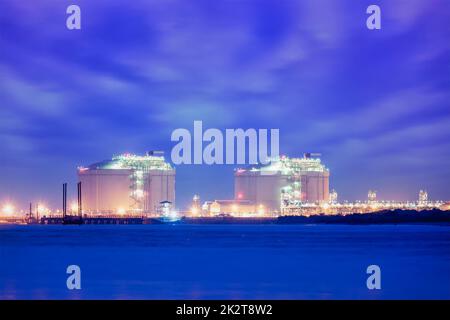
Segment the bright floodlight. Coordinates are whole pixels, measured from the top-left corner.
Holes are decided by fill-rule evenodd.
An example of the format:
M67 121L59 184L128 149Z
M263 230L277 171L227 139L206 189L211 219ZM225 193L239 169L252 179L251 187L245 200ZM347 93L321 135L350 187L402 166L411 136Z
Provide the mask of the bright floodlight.
M44 214L48 212L49 210L45 205L41 204L39 204L38 207L38 213L40 214Z
M71 204L71 211L73 212L77 212L78 210L78 204L75 202Z
M12 216L14 213L14 206L10 204L5 204L2 209L2 213L6 216Z

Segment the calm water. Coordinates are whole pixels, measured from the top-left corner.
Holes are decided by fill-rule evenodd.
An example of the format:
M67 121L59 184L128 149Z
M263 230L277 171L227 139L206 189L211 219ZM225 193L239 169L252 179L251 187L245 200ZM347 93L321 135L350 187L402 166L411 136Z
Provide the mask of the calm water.
M450 226L382 226L276 225L153 225L131 226L4 226L0 227L0 299L7 299L254 299L430 299L435 298L450 299ZM72 264L80 265L82 272L82 290L69 292L66 287L66 267ZM369 291L366 287L366 267L372 264L380 265L382 273L382 291Z

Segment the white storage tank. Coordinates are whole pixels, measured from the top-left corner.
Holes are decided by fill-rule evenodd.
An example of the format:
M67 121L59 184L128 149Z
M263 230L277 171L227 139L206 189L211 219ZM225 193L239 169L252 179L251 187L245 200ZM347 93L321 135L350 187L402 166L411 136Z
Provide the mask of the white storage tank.
M175 170L164 159L163 154L151 152L144 156L125 154L113 157L112 159L93 164L87 167L78 168L78 177L82 185L83 213L106 214L155 214L160 202L165 201L175 202Z
M329 171L321 162L319 158L312 158L308 153L302 158L294 158L282 157L265 166L255 167L248 169L239 169L235 171L235 199L252 201L256 204L262 204L275 211L280 211L283 204L292 205L298 203L320 203L329 201Z

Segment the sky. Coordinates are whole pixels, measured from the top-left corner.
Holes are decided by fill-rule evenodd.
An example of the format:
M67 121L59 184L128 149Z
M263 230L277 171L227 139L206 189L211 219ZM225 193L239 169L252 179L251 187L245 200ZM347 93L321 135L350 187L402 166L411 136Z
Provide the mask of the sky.
M149 150L165 150L167 157L175 143L170 141L171 132L179 127L192 130L194 120L202 120L204 128L232 129L237 128L280 129L280 153L299 157L305 152L318 152L331 173L330 184L338 192L340 200L366 199L368 189L377 190L380 199L415 200L420 189L426 189L431 199L450 200L450 2L443 0L222 0L218 1L204 0L36 0L32 1L0 0L0 204L8 200L25 209L29 202L45 201L51 207L61 207L61 183L69 181L69 194L76 195L76 168L126 152L142 154ZM203 200L232 198L233 194L233 165L178 165L176 184L177 206L184 207L197 192ZM68 30L66 8L73 3L81 7L81 30ZM368 30L366 9L372 3L381 7L381 30Z

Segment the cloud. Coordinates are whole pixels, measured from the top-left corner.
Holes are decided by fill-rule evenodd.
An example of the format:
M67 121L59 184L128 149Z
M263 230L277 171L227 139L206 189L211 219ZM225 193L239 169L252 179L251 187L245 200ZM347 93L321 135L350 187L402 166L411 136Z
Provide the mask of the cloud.
M373 33L365 27L367 1L263 1L207 1L156 0L76 1L82 9L82 31L68 31L65 26L67 1L37 0L30 6L21 1L3 0L0 16L0 136L2 163L7 163L18 172L24 167L34 166L48 171L56 159L65 166L51 170L55 180L75 176L66 169L105 158L122 151L143 152L151 148L171 150L170 133L175 128L192 126L193 120L203 120L206 127L231 128L280 128L282 151L296 156L307 150L322 152L326 163L333 168L332 182L341 187L344 195L354 196L354 189L362 184L355 173L354 185L346 185L343 171L353 166L362 172L365 165L381 176L388 164L411 182L421 179L420 166L436 177L449 157L447 150L449 113L448 76L450 61L450 35L448 1L382 1L382 30ZM444 197L450 197L442 181L438 179L431 192ZM190 199L189 190L177 190L179 199ZM202 184L207 199L210 187L205 177ZM18 179L15 183L22 185L24 180Z

